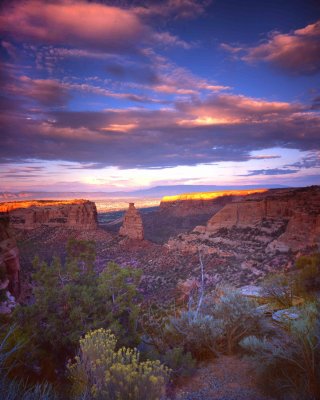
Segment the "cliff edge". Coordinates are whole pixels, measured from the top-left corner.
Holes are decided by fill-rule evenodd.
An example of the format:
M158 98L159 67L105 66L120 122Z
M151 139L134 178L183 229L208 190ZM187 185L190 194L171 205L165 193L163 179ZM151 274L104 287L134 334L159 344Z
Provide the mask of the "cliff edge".
M11 226L18 229L34 229L43 226L58 227L62 226L68 228L88 230L97 229L97 211L95 203L90 201L84 200L52 201L48 201L24 201L0 203L0 212L6 212L9 216Z

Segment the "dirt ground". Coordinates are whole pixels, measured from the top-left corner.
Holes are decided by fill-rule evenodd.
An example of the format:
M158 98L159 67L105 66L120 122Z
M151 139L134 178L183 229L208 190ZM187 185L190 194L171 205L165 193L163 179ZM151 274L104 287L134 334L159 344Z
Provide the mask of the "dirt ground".
M220 358L204 366L197 369L194 375L188 378L182 378L178 381L172 397L179 400L272 400L272 398L264 395L259 391L256 382L256 378L253 363L249 360L240 358L236 356L221 356Z

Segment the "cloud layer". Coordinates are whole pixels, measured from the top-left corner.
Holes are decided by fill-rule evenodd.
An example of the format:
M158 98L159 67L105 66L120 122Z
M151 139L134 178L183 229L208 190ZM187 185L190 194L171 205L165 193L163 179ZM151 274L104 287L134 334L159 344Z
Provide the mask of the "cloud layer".
M232 46L226 44L222 44L222 48L234 55L240 57L244 62L252 63L265 62L287 73L295 75L310 75L320 73L320 20L301 28L286 34L275 31L270 34L267 41L254 47Z

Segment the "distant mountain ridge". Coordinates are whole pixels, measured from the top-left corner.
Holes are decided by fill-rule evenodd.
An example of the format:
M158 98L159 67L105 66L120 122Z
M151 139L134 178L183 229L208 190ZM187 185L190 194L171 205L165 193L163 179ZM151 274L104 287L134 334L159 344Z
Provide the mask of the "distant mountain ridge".
M169 185L165 186L157 186L145 189L141 189L133 191L101 192L56 192L34 191L6 192L0 192L0 201L7 201L45 199L81 199L79 198L91 199L126 198L161 198L164 196L176 195L194 192L204 192L228 190L264 189L285 188L287 186L279 185L220 185Z

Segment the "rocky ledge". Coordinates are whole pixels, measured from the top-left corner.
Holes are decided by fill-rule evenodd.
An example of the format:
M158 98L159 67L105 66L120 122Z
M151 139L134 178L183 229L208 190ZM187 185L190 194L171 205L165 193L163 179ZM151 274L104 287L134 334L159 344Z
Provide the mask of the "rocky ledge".
M20 264L19 251L15 239L12 234L9 228L9 220L4 216L0 216L0 294L6 293L8 290L8 296L15 295L13 296L18 297L20 293Z
M10 224L13 228L24 229L34 229L43 226L57 227L62 226L68 228L86 230L97 229L97 212L95 203L90 201L84 200L52 201L24 201L0 203L0 213L7 213L9 216Z
M270 190L268 192L246 197L243 200L227 204L210 219L206 226L198 226L191 232L169 240L168 245L171 249L175 248L184 251L195 252L201 249L204 253L208 253L232 257L238 257L240 253L259 257L263 254L279 252L286 253L290 251L294 252L318 246L320 239L320 186L314 186L307 188Z
M190 193L173 196L164 196L160 204L160 211L161 211L172 216L184 217L190 215L195 215L211 213L212 216L227 204L234 201L238 201L247 196L261 193L265 193L268 189L253 189L251 190L231 190L215 192L208 192Z

